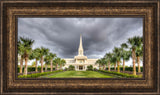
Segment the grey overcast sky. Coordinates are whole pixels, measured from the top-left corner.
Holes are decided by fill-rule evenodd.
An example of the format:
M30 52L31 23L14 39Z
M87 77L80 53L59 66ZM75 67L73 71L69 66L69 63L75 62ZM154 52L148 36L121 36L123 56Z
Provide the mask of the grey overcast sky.
M65 58L72 58L78 54L78 50L80 34L82 34L84 53L88 58L100 58L104 56L106 52L111 52L114 47L119 47L122 43L126 42L128 38L135 36L142 36L143 34L143 18L18 18L18 37L26 37L35 40L35 42L33 46L33 48L41 47L42 46L48 48L49 48L52 53L56 53L58 57Z

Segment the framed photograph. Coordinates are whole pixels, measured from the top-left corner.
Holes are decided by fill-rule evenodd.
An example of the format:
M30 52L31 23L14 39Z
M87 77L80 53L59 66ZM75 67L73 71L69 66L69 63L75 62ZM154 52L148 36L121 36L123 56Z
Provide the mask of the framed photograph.
M17 46L18 56L18 61L17 68L18 78L143 78L143 18L138 17L130 18L123 18L111 17L113 18L102 17L86 18L82 17L72 18L74 17L66 18L62 17L62 18L53 17L53 18L35 18L18 17L18 42ZM131 60L131 55L135 55L135 60L133 56ZM136 70L136 64L137 66L137 73ZM133 59L135 62L133 63Z
M17 0L9 0L5 1L1 0L1 7L1 62L0 66L1 80L0 89L1 94L77 94L119 94L117 93L126 94L159 94L160 90L159 85L160 85L159 78L160 71L159 58L159 6L160 2L156 0L150 1L136 0L138 1L121 1L117 0L111 1L110 0L102 1L91 0L66 1L46 0L48 1L38 0L31 1L27 0L23 1Z

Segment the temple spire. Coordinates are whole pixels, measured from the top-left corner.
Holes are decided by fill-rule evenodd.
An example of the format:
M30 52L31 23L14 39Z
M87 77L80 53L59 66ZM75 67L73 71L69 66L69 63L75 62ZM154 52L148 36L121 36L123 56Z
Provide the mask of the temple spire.
M80 41L79 46L78 55L83 56L83 52L82 39L82 35L80 33Z

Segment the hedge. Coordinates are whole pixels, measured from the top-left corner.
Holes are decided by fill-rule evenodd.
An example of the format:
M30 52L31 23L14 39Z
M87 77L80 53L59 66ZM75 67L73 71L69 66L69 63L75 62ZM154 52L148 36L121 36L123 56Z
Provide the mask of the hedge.
M125 71L133 71L133 67L125 67ZM123 71L123 67L120 67L120 70ZM138 67L136 67L136 72L138 72ZM141 72L143 72L143 67L141 67ZM112 70L114 70L114 67L109 68ZM106 70L108 70L108 67L106 67ZM117 66L116 69L117 71Z
M93 67L94 66L91 65L87 66L87 71L93 71Z
M28 67L27 70L29 72L35 71L35 67ZM18 67L17 70L18 74L20 71L20 67ZM38 71L41 71L41 67L37 67ZM45 67L43 67L43 70L45 70ZM50 70L50 68L47 68L47 70ZM24 71L24 66L23 68L23 73ZM55 70L55 68L52 69Z
M143 76L133 75L125 73L116 72L110 71L98 70L98 71L102 72L116 75L128 78L141 78Z
M59 72L62 72L64 70L56 70L58 71L49 72L37 73L25 75L19 75L18 78L35 78L45 75Z
M72 71L73 70L74 71L75 70L75 66L71 65L70 64L67 70Z

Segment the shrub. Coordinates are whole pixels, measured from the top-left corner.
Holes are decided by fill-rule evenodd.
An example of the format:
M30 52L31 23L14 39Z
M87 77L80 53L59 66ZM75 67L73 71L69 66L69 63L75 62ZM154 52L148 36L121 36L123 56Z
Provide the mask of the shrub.
M133 67L125 67L125 71L133 71ZM120 67L120 70L123 71L123 67ZM138 67L136 67L136 72L138 72ZM141 67L141 72L143 72L143 67ZM109 68L112 70L114 70L114 67L111 67L113 68ZM108 69L108 68L109 67L105 68ZM117 71L117 66L116 69Z
M110 71L98 70L101 72L112 74L124 77L129 78L141 78L143 76L133 75L125 73L116 72Z
M69 65L68 70L70 71L75 70L75 66L71 65Z
M95 71L97 71L97 68L92 69Z
M19 75L18 78L35 78L45 75L59 72L62 72L64 70L56 70L58 71L49 72L37 73L26 75Z
M28 67L27 70L29 72L35 71L35 67ZM17 72L19 73L20 72L20 68L18 66L17 68ZM41 71L41 67L37 67L38 71ZM24 73L24 66L22 70ZM47 68L47 70L50 70L50 68ZM45 67L42 69L45 70ZM55 70L55 68L52 69Z
M64 71L65 69L65 71L69 69L66 67L65 67Z
M93 71L93 67L94 66L91 65L87 66L87 71Z

